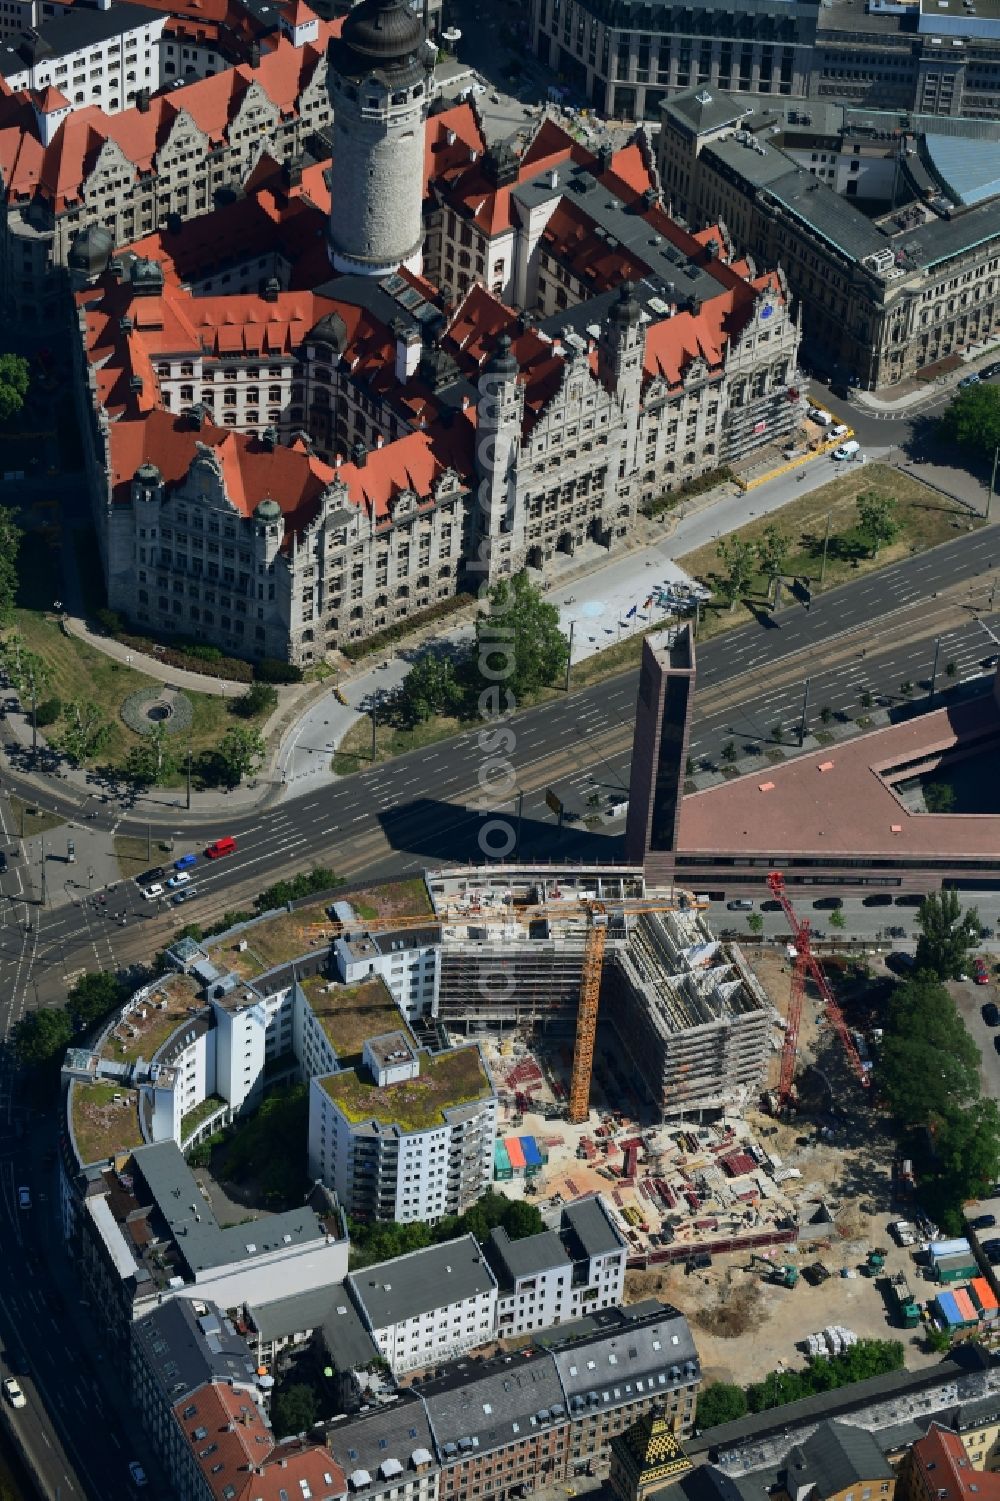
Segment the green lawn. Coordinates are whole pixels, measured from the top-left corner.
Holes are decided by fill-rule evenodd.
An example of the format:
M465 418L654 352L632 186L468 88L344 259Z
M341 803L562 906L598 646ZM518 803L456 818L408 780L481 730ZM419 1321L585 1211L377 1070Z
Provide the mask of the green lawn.
M431 1057L420 1055L420 1072L417 1078L379 1088L359 1069L349 1069L323 1079L321 1085L351 1123L370 1119L379 1120L387 1125L398 1124L403 1131L423 1130L442 1123L444 1110L481 1099L491 1091L478 1051L475 1047L465 1047Z
M64 817L58 814L39 809L36 804L22 799L15 794L11 794L8 799L14 818L14 826L19 836L23 835L27 839L63 825L66 821Z
M963 507L923 485L918 479L881 464L846 465L825 486L769 515L750 522L735 535L753 544L769 525L775 525L793 538L784 577L809 577L813 594L817 593L828 514L830 518L830 534L824 590L887 566L915 552L929 549L982 522ZM856 498L861 492L873 489L892 496L897 501L897 518L901 525L899 536L876 557L870 556L856 531ZM702 638L745 624L765 604L766 580L758 576L735 609L710 606L703 615ZM693 576L714 587L723 577L715 541L677 559L678 563Z
M51 676L43 696L60 698L64 702L94 703L111 726L110 738L98 757L99 763L121 766L130 748L142 738L129 729L119 715L121 704L128 695L142 687L161 687L159 680L102 653L88 643L63 633L56 618L36 610L18 609L14 624L28 648L44 660ZM266 715L252 721L235 718L228 706L228 701L218 696L184 690L194 711L191 732L176 737L177 748L185 752L189 738L195 761L202 753L214 751L225 731L235 724L260 727ZM167 786L182 786L186 778L183 767L164 780Z

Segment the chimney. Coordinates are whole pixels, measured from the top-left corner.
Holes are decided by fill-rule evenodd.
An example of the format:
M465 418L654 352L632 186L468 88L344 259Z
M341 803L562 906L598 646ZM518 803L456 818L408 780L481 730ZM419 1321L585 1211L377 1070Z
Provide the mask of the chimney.
M551 190L557 188L559 183L559 178L558 169L552 168L548 175L548 184Z
M334 460L334 467L335 471L339 471L343 463L343 454L337 453Z
M384 437L381 432L375 435L375 442L376 450L381 450L384 445Z
M249 61L251 68L255 69L260 66L261 57L261 53L259 41L255 40L251 43Z
M642 196L642 200L645 210L651 210L656 206L658 199L657 191L651 187L645 190Z
M597 161L599 173L603 174L610 170L612 164L613 154L613 148L607 144L602 144L597 151Z
M363 468L366 461L368 450L366 445L363 440L358 438L352 446L351 454L352 460L356 467Z
M467 394L463 394L461 403L463 412L467 411L470 405L469 398Z
M416 373L420 361L422 345L420 332L415 326L409 325L401 319L394 321L391 330L395 336L395 378L399 384L404 385Z
M282 163L281 174L284 187L289 188L301 185L302 177L301 163L297 161L293 162L287 160Z
M276 303L281 289L280 284L277 278L272 276L266 281L261 295L264 300L270 303Z
M264 429L261 435L261 443L266 452L273 452L277 442L277 430L272 426Z
M137 91L135 102L136 109L141 113L148 113L150 109L150 90L145 87Z

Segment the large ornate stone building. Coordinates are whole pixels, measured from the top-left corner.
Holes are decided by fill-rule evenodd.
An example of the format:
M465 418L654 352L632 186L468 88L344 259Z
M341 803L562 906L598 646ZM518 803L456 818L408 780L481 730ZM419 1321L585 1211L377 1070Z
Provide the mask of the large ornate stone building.
M425 116L431 80L413 13L389 0L365 0L346 20L329 79L340 126L355 133L349 183L334 166L332 206L324 174L259 166L249 198L178 234L153 234L103 268L98 256L78 300L85 363L92 486L111 606L154 631L196 632L231 652L307 662L480 582L549 562L590 539L612 549L626 536L641 501L736 459L793 428L800 404L796 383L797 324L782 276L735 257L721 224L692 236L661 208L656 171L643 137L616 153L591 154L547 121L520 159L487 145L469 105ZM401 175L394 149L419 129L424 160Z

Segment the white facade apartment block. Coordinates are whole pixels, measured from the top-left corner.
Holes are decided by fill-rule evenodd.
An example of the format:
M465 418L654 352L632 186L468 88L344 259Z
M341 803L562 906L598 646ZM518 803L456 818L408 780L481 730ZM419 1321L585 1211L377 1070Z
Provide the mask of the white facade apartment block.
M437 1017L440 976L440 941L416 941L410 936L381 936L375 939L366 933L360 936L349 935L337 939L333 950L338 972L344 983L353 984L376 975L382 978L403 1015L410 1022L425 1016Z
M491 1341L496 1330L496 1280L472 1235L349 1274L346 1285L373 1339L395 1375L455 1358L468 1350Z
M19 69L3 68L6 84L13 90L57 88L75 109L94 104L110 114L132 107L140 90L156 91L160 86L160 40L168 16L127 4L116 9L135 13L129 25L111 35L88 37L85 22L92 18L81 9L44 25L43 36L51 30L51 44L59 50L61 33L66 30L67 49L34 59ZM110 4L99 7L97 16L111 12ZM73 39L79 25L83 31L78 42Z
M501 1339L555 1326L571 1316L569 1312L572 1305L572 1266L567 1262L516 1278L513 1290L499 1293L497 1304L497 1331Z
M264 1078L266 1018L263 1001L247 993L244 999L233 1004L213 1002L216 1038L216 1093L229 1102L236 1112L255 1103L261 1092Z

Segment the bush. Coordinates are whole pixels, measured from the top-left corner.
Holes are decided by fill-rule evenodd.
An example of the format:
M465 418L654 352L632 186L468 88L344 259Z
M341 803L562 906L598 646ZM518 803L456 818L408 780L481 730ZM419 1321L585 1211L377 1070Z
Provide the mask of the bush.
M96 612L96 619L103 629L112 636L118 636L125 630L125 623L122 617L116 612L106 607L103 607Z
M55 696L44 700L38 704L34 716L35 727L43 728L57 722L62 712L62 701Z
M693 479L680 486L641 505L639 509L647 518L652 518L664 511L672 508L687 498L699 495L719 485L733 480L733 471L727 466L724 466Z
M461 593L448 599L442 600L371 636L359 641L341 644L340 651L351 661L356 661L368 655L376 654L395 642L411 634L423 626L450 615L474 602L472 595Z
M122 644L137 652L155 657L159 662L197 673L225 678L234 681L250 683L254 674L250 663L240 659L224 656L220 653L214 657L207 657L200 652L176 645L161 645L150 638L122 632L118 638ZM217 649L207 648L210 652Z
M289 880L283 880L262 891L255 899L255 906L261 911L272 910L289 902L344 885L344 879L338 876L330 869L319 867L307 873L300 873Z
M703 1388L697 1398L696 1420L698 1428L702 1430L740 1419L746 1415L748 1408L746 1393L737 1385L721 1382L711 1382Z
M242 717L249 719L271 712L278 705L278 694L276 689L268 683L258 681L251 684L247 691L231 703L232 712Z
M275 659L265 658L255 664L253 668L253 676L256 681L262 683L290 684L301 682L303 676L302 669L298 666Z

